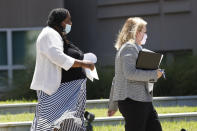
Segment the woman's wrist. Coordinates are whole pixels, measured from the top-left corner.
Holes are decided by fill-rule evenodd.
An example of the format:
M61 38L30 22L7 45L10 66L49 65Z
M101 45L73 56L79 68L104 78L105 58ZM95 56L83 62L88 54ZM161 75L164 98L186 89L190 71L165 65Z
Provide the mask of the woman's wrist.
M80 61L80 67L83 68L84 68L84 62L82 61Z
M88 66L84 61L80 60L78 60L79 66L79 67L83 68L87 68Z
M87 62L80 60L75 60L75 62L73 66L73 67L77 67L86 68L93 70L94 68L94 64L91 62Z
M73 68L78 67L83 67L83 61L75 59L74 65L71 67L75 67Z

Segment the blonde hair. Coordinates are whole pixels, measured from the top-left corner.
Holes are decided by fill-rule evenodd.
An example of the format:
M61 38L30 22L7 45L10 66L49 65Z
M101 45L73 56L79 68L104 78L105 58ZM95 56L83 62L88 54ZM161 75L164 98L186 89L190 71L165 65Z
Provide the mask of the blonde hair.
M131 17L129 18L128 18L123 26L121 31L119 33L115 44L115 48L118 50L119 50L121 46L125 43L129 41L130 43L134 44L135 42L136 32L140 32L141 31L143 27L147 25L147 22L141 18L139 17Z

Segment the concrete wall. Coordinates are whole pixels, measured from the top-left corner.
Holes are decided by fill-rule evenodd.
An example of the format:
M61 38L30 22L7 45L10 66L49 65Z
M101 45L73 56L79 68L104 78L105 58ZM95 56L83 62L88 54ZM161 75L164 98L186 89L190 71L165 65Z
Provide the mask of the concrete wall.
M45 26L46 24L47 17L52 8L63 7L64 3L64 0L0 0L0 28L25 27L38 27Z
M59 7L65 7L69 9L71 13L73 24L70 36L71 40L85 52L94 52L98 57L98 62L104 64L114 64L115 49L113 46L118 33L126 19L132 16L139 16L148 21L148 39L146 47L153 50L162 51L187 50L192 50L193 52L197 52L197 45L195 40L197 27L195 25L197 22L197 0L86 0L84 1L78 0L16 0L0 0L0 28L25 27L40 27L45 26L48 15L51 9Z
M133 16L139 16L143 18L148 21L148 39L147 44L145 47L153 50L160 51L188 50L196 51L197 47L196 40L195 41L197 25L196 27L195 24L197 21L197 0L90 0L82 1L78 0L72 1L73 0L69 0L65 1L65 8L70 9L73 21L73 25L71 35L72 41L76 42L85 52L90 50L96 53L99 58L100 63L110 64L114 63L115 50L113 47L116 37L126 18Z

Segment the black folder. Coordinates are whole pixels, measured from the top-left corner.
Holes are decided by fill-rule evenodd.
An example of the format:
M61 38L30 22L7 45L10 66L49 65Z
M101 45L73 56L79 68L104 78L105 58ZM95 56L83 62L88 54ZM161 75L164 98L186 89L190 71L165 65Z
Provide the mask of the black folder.
M161 61L163 57L164 56L160 53L156 53L151 51L146 51L148 50L145 51L141 50L143 51L139 51L138 57L136 63L136 68L138 69L151 70L155 70L159 68Z

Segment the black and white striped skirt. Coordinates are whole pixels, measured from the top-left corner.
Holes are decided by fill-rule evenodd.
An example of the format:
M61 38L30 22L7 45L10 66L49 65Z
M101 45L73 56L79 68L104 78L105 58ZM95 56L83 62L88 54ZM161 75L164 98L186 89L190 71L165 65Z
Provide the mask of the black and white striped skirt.
M52 131L56 128L59 131L85 131L84 119L84 115L86 100L86 79L78 79L80 80L75 80L70 82L62 83L58 89L57 92L50 96L45 93L42 91L37 91L38 101L38 103L36 109L35 117L31 127L30 131Z

